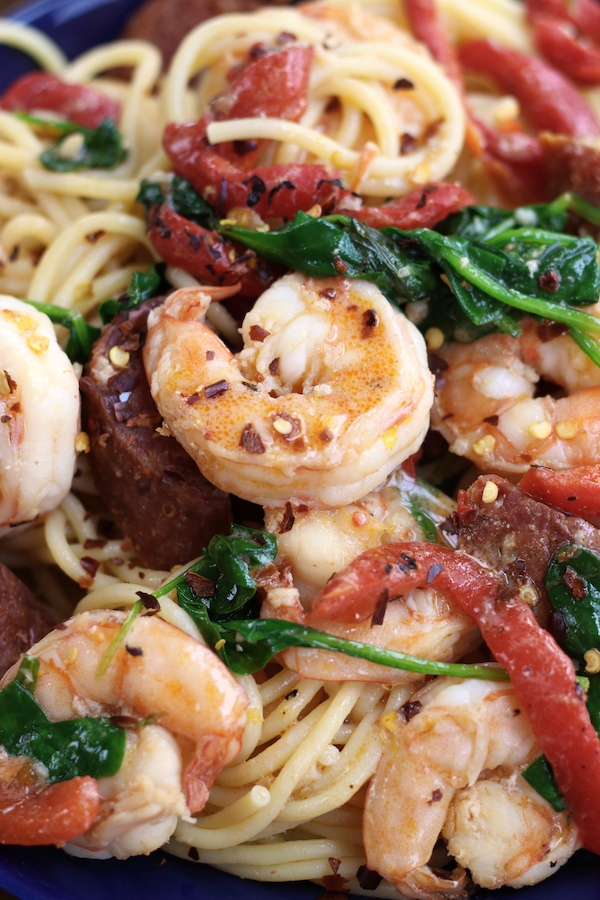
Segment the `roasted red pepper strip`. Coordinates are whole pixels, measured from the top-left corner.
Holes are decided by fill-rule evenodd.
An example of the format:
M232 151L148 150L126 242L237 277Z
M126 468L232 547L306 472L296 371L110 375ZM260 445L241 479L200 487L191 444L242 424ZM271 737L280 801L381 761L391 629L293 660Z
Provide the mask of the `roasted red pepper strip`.
M546 190L541 150L537 139L518 132L508 134L483 125L470 114L467 137L470 148L475 155L480 156L487 169L502 186L507 196L519 204L546 200ZM439 17L433 0L405 0L405 9L414 34L427 45L432 55L445 69L446 73L456 85L464 97L464 84L463 75L457 52L450 41Z
M210 115L215 120L227 120L261 116L297 121L306 109L310 70L314 48L307 45L295 45L276 52L268 52L268 48L262 49L262 44L250 49L250 55L265 53L254 57L245 65L235 67L230 73L231 86L226 92L212 101ZM235 141L218 144L217 152L239 168L248 171L254 164L263 141Z
M557 68L574 80L591 86L600 82L600 49L592 44L589 40L581 39L574 34L570 23L551 17L538 17L534 22L534 38L536 46L542 55Z
M600 804L600 740L592 724L569 657L560 649L549 632L540 627L528 606L518 596L506 596L498 579L474 559L446 548L425 543L388 544L365 552L343 571L333 576L313 602L313 613L320 618L354 622L372 615L385 589L392 596L431 584L449 594L479 625L484 639L494 656L509 672L516 695L528 713L534 733L551 766L579 829L584 846L600 854L600 824L597 817Z
M148 235L158 253L167 264L179 267L206 284L221 286L241 283L240 293L248 297L257 297L269 286L277 275L275 269L251 251L241 248L220 236L217 232L210 231L183 217L166 205L151 206L148 213Z
M342 192L339 173L320 165L283 164L257 168L251 172L244 172L223 157L206 140L206 116L197 123L185 124L168 124L164 132L163 146L172 163L175 172L188 180L197 191L216 208L219 215L224 214L233 207L249 207L261 216L268 216L292 218L298 210L307 211L317 203L325 207L334 203Z
M542 54L554 65L574 80L594 85L600 81L600 5L594 0L577 0L567 3L562 0L527 0L527 17L533 27L535 43Z
M465 44L460 50L460 60L465 69L490 77L502 90L515 96L537 130L546 131L574 136L600 136L600 127L590 108L573 86L562 74L541 60L514 51L492 40L477 40Z
M434 182L412 191L407 195L379 208L366 207L357 211L345 210L340 211L365 223L373 228L394 227L403 229L424 228L432 228L449 215L475 202L470 193L458 185L442 182Z
M15 81L4 94L0 103L2 109L10 111L48 110L58 113L68 120L87 128L95 130L107 119L117 122L120 116L120 105L115 101L90 88L79 85L65 83L51 73L33 72L25 75Z
M531 467L522 478L519 486L535 498L559 508L570 514L587 518L600 518L600 464L572 468L568 470L558 471L543 467Z
M464 88L461 66L456 52L450 41L438 15L434 0L404 0L404 8L413 34L428 47L433 57L444 69L449 78L453 81L463 94Z
M79 777L45 787L41 791L29 788L25 785L0 781L0 844L15 844L28 846L53 844L60 847L70 840L82 834L90 828L99 812L100 806L100 796L96 779L87 776Z
M310 71L314 48L309 45L294 45L275 52L267 53L251 60L232 80L230 90L211 105L216 119L235 119L260 116L280 118L296 122L306 110Z

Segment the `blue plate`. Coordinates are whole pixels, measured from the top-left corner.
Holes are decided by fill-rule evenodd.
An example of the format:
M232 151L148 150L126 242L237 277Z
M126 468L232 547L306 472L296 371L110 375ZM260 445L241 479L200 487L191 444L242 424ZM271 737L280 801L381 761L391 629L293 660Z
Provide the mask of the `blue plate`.
M209 867L185 862L158 851L149 857L132 858L126 861L95 861L75 859L53 848L0 847L0 886L22 900L104 900L111 896L125 897L129 900L191 900L209 900L220 895L235 900L314 900L322 891L310 883L262 884L241 880ZM140 0L38 0L33 3L20 3L11 10L12 18L38 27L55 40L70 58L118 35L127 17L140 4ZM472 898L493 898L497 900L600 900L600 858L581 850L568 864L549 880L516 893L511 889L477 892ZM4 90L15 78L32 68L31 59L19 52L0 45L0 91Z

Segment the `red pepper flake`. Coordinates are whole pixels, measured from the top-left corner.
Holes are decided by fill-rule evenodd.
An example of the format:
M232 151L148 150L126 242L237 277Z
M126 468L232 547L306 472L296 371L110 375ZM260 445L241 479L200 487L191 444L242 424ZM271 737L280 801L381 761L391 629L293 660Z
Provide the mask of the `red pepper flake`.
M581 600L587 595L587 588L585 580L581 577L569 566L567 566L563 578L565 583L571 592L574 600Z
M289 701L297 696L298 694L299 693L297 689L292 689L285 697L285 699Z
M334 267L339 274L344 274L348 271L348 267L343 261L338 251L333 253L333 263Z
M199 861L200 860L200 856L198 850L194 847L190 847L188 853L188 857L193 860L195 861Z
M17 383L13 380L7 370L4 370L4 374L5 374L10 392L13 393L17 387ZM18 409L16 404L11 408L16 412L20 412L20 406Z
M330 857L328 860L330 866L332 870L334 875L337 875L341 864L341 860L336 858Z
M84 550L97 549L102 549L107 545L107 540L103 539L86 539L84 546Z
M95 232L87 234L86 239L89 243L93 244L97 242L101 237L103 237L106 232L101 230Z
M371 627L375 626L379 626L383 624L388 601L389 599L389 589L385 588L380 596L371 620Z
M289 32L281 32L275 39L275 43L280 46L295 41L297 37L293 33Z
M417 141L415 137L408 133L402 133L400 140L400 155L405 155L411 152L417 145Z
M19 255L20 249L19 245L18 244L13 247L13 248L9 256L9 262L13 262L17 260Z
M126 643L125 645L125 649L131 656L138 657L143 656L143 649L138 646L132 646Z
M197 403L202 399L201 395L197 392L195 392L186 399L186 403L189 405L193 405Z
M279 376L279 356L270 362L269 367L269 371L272 376Z
M5 424L11 421L11 416L9 415L3 415L0 419L1 422Z
M319 293L322 298L329 300L334 300L337 296L335 288L327 288L320 291Z
M229 383L224 379L206 386L204 389L204 394L205 398L210 399L219 396L229 390Z
M416 208L417 210L422 208L426 205L427 199L427 192L423 191L419 200L417 204L416 203Z
M421 711L423 704L419 701L408 701L399 709L399 715L403 718L405 722L408 722Z
M207 350L209 351L206 351L206 359L207 361L211 361L213 360L215 356L215 352L211 350Z
M163 420L159 412L143 411L142 412L129 418L126 423L126 428L138 427L155 428Z
M302 429L300 420L291 416L287 413L284 412L280 413L276 412L271 417L274 422L278 420L283 420L291 425L292 427L290 432L286 434L282 434L276 429L281 436L288 442L295 440L301 433Z
M154 615L160 611L160 604L157 598L152 594L142 591L137 591L136 594L141 601L143 606L148 611L147 615Z
M288 533L292 528L294 524L295 518L293 512L291 503L288 501L285 505L284 513L281 521L278 534Z
M87 556L85 556L80 559L81 566L93 579L97 572L100 565L100 561Z
M559 273L555 269L550 269L549 271L539 276L538 283L541 289L552 293L556 293L560 285L561 278Z
M326 427L320 434L320 440L327 443L333 440L334 434L330 429Z
M361 336L363 339L371 337L373 333L373 329L380 323L376 311L373 309L369 309L364 312L362 317L363 325Z
M443 797L443 792L439 789L435 789L432 794L431 799L427 801L430 806L435 802L439 802Z
M271 334L261 326L255 324L250 327L249 333L251 340L258 342L262 342Z
M337 874L324 876L321 880L325 888L329 891L335 893L349 893L349 889L345 887L349 880L336 873Z
M369 869L366 865L361 865L357 871L357 879L361 888L364 890L374 891L378 887L382 880L382 876L378 872Z
M427 577L426 583L430 584L435 578L444 568L444 566L440 564L435 564L430 567Z
M544 343L568 333L570 327L564 323L554 322L555 321L545 319L536 327L537 335L540 341Z
M197 573L191 571L187 571L185 579L190 586L198 598L205 598L214 596L216 588L214 583L209 579Z
M492 416L484 417L483 421L488 424L493 425L491 426L495 427L498 425L499 421L499 416L497 415L490 415Z
M401 77L394 83L393 88L395 90L414 90L414 84L407 78Z
M261 454L265 452L265 448L261 438L249 422L242 430L240 441L240 446L248 452L255 454Z

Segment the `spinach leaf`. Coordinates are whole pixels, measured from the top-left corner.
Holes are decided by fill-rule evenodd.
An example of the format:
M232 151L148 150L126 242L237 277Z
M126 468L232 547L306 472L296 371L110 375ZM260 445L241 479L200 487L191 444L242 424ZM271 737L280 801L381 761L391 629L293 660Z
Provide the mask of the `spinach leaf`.
M277 542L274 536L261 531L233 524L229 536L216 535L212 538L201 559L180 576L161 589L177 587L179 604L194 618L198 609L205 625L207 615L209 620L217 622L231 619L240 614L247 616L258 615L258 604L254 600L257 588L253 573L274 561L277 551ZM207 584L193 578L194 574L200 576Z
M512 213L485 207L473 207L449 217L436 231L421 229L409 231L393 228L374 229L347 216L335 215L316 219L299 212L292 223L267 233L222 224L218 231L269 260L315 277L328 277L338 274L374 282L395 305L416 301L427 301L427 315L420 325L422 331L435 324L450 339L471 340L497 329L517 337L520 333L517 317L523 313L561 321L583 337L578 342L596 363L600 353L593 354L592 335L600 333L600 321L573 307L594 303L600 293L600 271L597 246L591 238L580 238L561 234L571 196L567 195L550 205L520 208Z
M112 723L108 718L86 718L51 722L32 695L39 666L39 660L26 656L15 679L0 691L0 743L10 755L24 755L35 759L47 768L49 783L67 780L80 775L89 775L96 778L108 777L117 773L123 761L126 734L125 729Z
M31 124L60 133L60 137L54 145L40 154L40 161L45 168L59 172L70 172L88 168L99 168L112 169L127 158L128 150L124 147L122 136L111 119L106 119L97 129L92 130L72 122L61 122L48 120L17 112L18 117ZM75 157L61 156L61 146L68 136L74 133L82 134L83 140L81 148Z
M146 210L151 206L159 204L168 204L174 211L204 228L211 230L218 225L213 209L191 185L187 180L179 176L174 176L171 180L159 183L146 179L142 180L139 192L135 201L143 204Z
M556 552L551 561L546 578L546 587L553 609L561 615L564 623L564 639L562 643L567 651L581 662L586 651L595 648L600 650L600 558L589 550L575 545L569 545Z
M403 504L407 507L422 529L426 540L433 543L438 542L438 528L455 508L455 504L445 495L435 487L423 479L408 477L401 467L392 474L384 486L398 490Z
M545 799L549 802L556 811L562 811L568 808L565 800L561 793L550 765L544 756L540 756L533 761L522 773L523 778Z
M105 325L112 321L119 312L132 308L151 298L165 293L172 288L165 278L166 264L158 263L150 266L146 272L134 271L127 293L118 299L110 299L102 303L99 308L99 314L102 321Z
M360 642L346 640L294 622L275 619L248 619L239 621L212 622L213 633L219 635L219 641L212 647L235 674L251 673L263 668L274 655L290 647L303 647L338 651L348 655L395 668L422 673L494 680L508 680L508 673L502 668L490 666L443 663L419 658Z
M100 329L87 323L81 314L76 310L70 310L50 304L24 299L24 301L46 315L53 323L61 325L69 329L70 335L65 351L71 361L83 364L87 361L92 346L100 334Z
M584 653L591 649L600 649L600 558L590 551L577 545L573 544L562 548L553 555L545 581L548 595L555 613L559 618L562 646L584 667ZM550 765L543 756L535 760L523 773L524 778L557 809L567 808L556 804L564 801L559 792ZM587 688L587 705L591 720L596 729L600 734L600 676L591 674Z

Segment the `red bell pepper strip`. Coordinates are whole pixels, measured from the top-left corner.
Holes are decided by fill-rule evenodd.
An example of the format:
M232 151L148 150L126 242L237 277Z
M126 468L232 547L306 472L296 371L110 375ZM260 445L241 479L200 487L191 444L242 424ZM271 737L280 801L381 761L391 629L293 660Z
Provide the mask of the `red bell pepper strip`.
M325 619L353 622L372 616L385 589L393 596L432 584L439 590L446 591L479 626L484 639L494 656L509 672L516 695L527 711L535 736L553 769L559 786L567 801L579 829L584 847L600 854L600 825L597 812L600 802L600 738L591 723L582 693L577 682L572 661L559 647L552 636L538 624L530 608L517 596L507 595L498 579L473 558L446 548L426 543L389 544L365 551L340 573L334 575L313 601L313 615Z
M528 19L534 30L534 37L536 45L542 54L555 66L574 80L594 85L600 81L600 5L594 0L577 0L567 3L562 0L527 0L526 6Z
M600 48L596 47L588 40L582 39L573 33L573 29L570 23L552 17L540 16L533 23L535 44L542 55L555 66L575 81L585 84L593 85L600 82Z
M226 92L211 102L210 120L225 120L255 117L270 117L297 121L306 109L310 69L314 48L307 45L295 45L272 53L264 45L258 44L249 51L250 61L235 67L229 72L230 86ZM264 141L236 141L219 143L217 152L242 170L247 171L253 167Z
M475 202L470 193L458 185L441 182L434 182L412 191L407 195L379 208L366 207L356 211L344 210L340 211L374 228L395 227L403 229L424 228L432 228L449 215Z
M462 46L459 53L460 60L465 69L490 77L502 90L515 96L536 129L572 136L600 136L600 127L588 105L562 74L541 60L514 51L492 40L476 40Z
M557 471L544 467L531 467L522 478L519 487L537 499L554 506L572 515L587 518L600 518L600 464L572 468L568 470Z
M0 103L1 108L8 111L50 110L59 114L68 120L95 131L107 118L116 123L120 116L120 107L119 103L88 87L66 83L53 74L41 72L33 72L25 75L15 81L4 94Z
M268 216L292 218L298 210L307 211L317 203L326 208L338 200L343 191L339 173L322 165L283 164L256 168L251 172L243 171L219 154L216 148L211 146L206 139L206 116L198 122L189 124L167 124L163 139L163 146L172 163L175 172L189 181L192 185L222 215L233 207L249 207L262 217Z
M240 293L247 297L258 297L274 281L278 271L254 253L221 237L217 232L210 231L185 218L166 205L153 205L148 212L147 233L160 256L168 265L177 266L206 284L221 286L236 284L241 281Z
M467 133L467 142L474 154L481 157L486 168L517 203L541 201L546 198L545 178L540 147L536 139L519 133L513 133L509 138L505 132L497 131L484 125L469 114ZM463 75L458 54L449 39L432 0L404 0L406 12L414 34L427 45L432 55L445 69L446 73L456 85L464 99L465 93Z
M413 34L428 47L433 57L444 69L446 73L459 89L464 95L464 87L463 76L457 53L450 41L439 17L434 0L404 0L404 8Z
M15 844L28 846L53 844L60 847L70 840L86 832L92 825L101 808L97 779L87 776L72 779L45 787L41 790L30 789L27 785L0 781L0 844Z
M314 48L309 45L294 45L275 52L267 52L254 58L232 78L230 90L213 104L215 119L235 119L260 116L280 118L296 122L306 110L310 71ZM249 52L261 53L259 45Z

